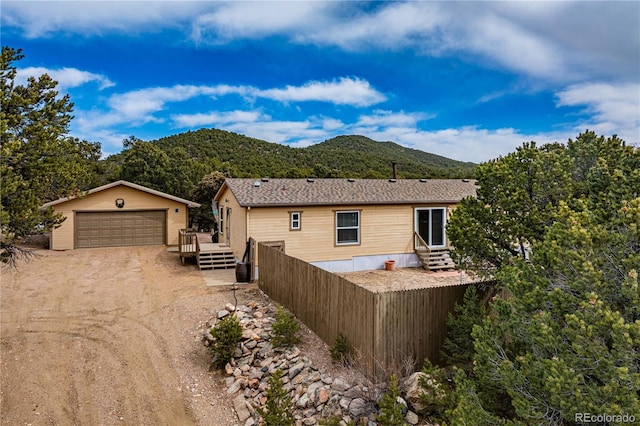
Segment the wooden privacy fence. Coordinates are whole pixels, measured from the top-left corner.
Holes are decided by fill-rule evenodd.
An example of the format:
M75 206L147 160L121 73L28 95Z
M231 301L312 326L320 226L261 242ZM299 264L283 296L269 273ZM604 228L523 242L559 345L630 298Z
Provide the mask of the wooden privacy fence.
M448 313L452 311L456 302L461 302L465 291L469 284L408 290L374 293L337 275L290 256L274 248L258 242L258 255L260 259L259 286L269 297L287 308L329 345L333 345L339 332L345 335L349 344L359 352L362 362L369 373L378 374L385 368L401 365L405 359L411 358L421 366L424 359L429 358L433 363L437 363L447 329L446 322Z

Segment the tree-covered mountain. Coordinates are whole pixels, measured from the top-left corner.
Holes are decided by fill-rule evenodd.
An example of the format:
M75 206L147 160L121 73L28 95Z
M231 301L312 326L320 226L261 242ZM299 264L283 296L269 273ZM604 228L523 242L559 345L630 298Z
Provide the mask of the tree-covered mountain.
M372 177L379 178L390 177L391 170L390 166L391 162L397 163L398 176L404 178L469 177L475 166L473 163L465 163L422 151L404 147L393 142L378 142L363 136L351 135L336 137L306 148L301 148L306 152L311 153L316 162L330 168L349 172L358 175L350 177Z
M397 163L398 178L426 178L471 177L475 166L473 163L465 163L413 149L406 148L392 142L377 142L363 136L341 136L304 148L294 148L277 143L273 143L218 129L202 129L161 138L150 142L170 158L180 158L182 162L193 161L211 171L218 170L231 177L316 177L391 178L391 162ZM124 152L107 160L125 166L125 158L130 157L131 142Z

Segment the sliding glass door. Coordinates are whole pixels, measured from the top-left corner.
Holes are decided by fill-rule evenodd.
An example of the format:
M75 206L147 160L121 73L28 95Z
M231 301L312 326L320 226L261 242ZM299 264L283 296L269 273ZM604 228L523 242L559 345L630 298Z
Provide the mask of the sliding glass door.
M415 208L415 230L430 247L446 247L446 234L445 230L446 220L446 208Z

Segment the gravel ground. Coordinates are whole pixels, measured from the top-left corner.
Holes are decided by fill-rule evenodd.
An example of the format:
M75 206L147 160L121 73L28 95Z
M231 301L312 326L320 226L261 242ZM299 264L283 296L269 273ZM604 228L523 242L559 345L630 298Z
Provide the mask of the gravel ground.
M238 421L223 385L224 375L210 368L210 353L200 340L208 324L226 303L236 303L231 290L232 271L198 271L194 265L182 266L178 254L170 253L164 246L50 251L43 248L44 241L37 241L30 246L39 255L30 262L20 264L17 270L3 268L0 283L0 425L235 425ZM317 367L354 382L365 380L358 371L334 365L329 354L329 347L303 324L300 349ZM255 284L237 285L237 304L266 300Z
M14 270L3 269L1 278L0 331L1 370L0 377L0 424L12 425L233 425L238 421L220 383L222 374L209 370L210 354L200 341L208 321L221 306L234 300L229 286L208 287L201 272L193 266L182 266L177 255L160 246L144 247L87 249L59 252L37 249L38 257ZM255 285L244 285L236 292L239 302L252 299L260 295Z

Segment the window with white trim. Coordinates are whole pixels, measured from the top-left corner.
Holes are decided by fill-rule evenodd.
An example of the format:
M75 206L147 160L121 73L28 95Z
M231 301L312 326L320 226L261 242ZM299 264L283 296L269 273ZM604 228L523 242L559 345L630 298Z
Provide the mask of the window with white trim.
M336 211L336 245L355 245L360 244L360 211Z
M292 231L301 229L301 212L290 212L290 230Z

